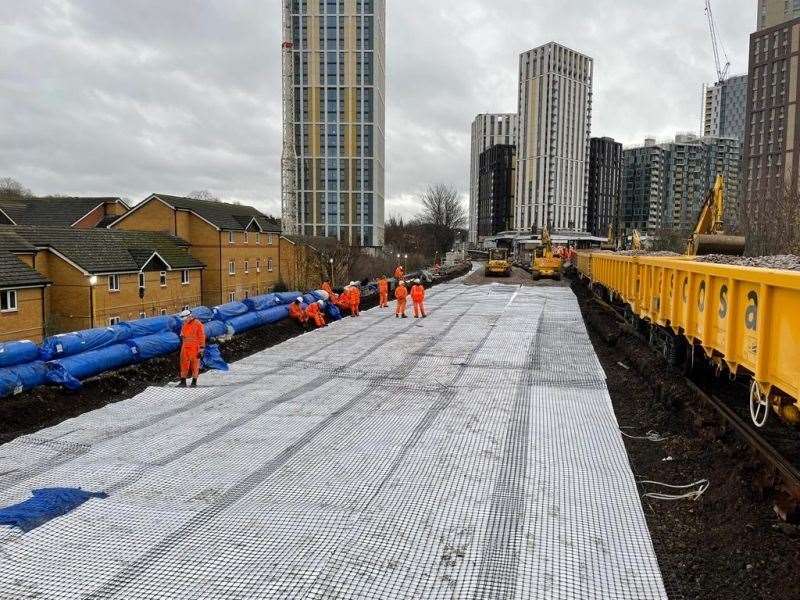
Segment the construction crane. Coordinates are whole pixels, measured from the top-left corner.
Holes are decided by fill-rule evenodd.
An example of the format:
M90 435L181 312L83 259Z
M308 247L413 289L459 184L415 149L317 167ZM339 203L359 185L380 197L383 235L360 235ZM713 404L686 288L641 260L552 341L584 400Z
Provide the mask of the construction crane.
M282 27L283 31L282 44L282 52L283 144L281 165L282 231L287 234L294 235L298 234L298 214L296 186L297 180L297 159L294 120L295 101L294 82L294 47L292 29L291 0L283 0L283 6Z
M712 254L743 255L745 248L745 238L741 236L729 235L725 233L723 228L724 210L724 179L722 175L717 175L713 188L709 191L703 204L693 233L687 245L686 254L690 256Z
M710 34L711 34L712 46L717 74L719 84L725 81L731 66L725 47L721 40L717 26L714 17L711 5L711 0L705 0L705 12L707 17Z

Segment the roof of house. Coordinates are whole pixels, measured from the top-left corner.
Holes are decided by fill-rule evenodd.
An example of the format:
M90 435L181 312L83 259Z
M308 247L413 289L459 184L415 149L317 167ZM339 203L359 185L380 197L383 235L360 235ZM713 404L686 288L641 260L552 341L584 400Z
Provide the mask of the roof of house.
M138 272L147 266L155 253L173 270L204 268L204 264L193 257L189 252L189 244L184 240L161 232L128 231L113 229L78 229L38 226L40 227L0 227L0 237L8 229L30 244L38 248L48 248L60 254L86 272L94 274L111 273Z
M126 206L121 199L113 197L7 197L0 199L0 209L17 225L36 225L69 227L84 217L101 204L119 202Z
M0 289L15 287L29 287L44 286L50 283L44 276L26 264L16 256L9 251L4 249L0 249Z
M154 194L125 214L131 214L151 199L157 198L176 209L192 212L209 223L221 230L244 231L254 219L261 231L280 233L280 226L277 221L265 215L253 207L211 200L204 200L161 194ZM124 219L125 215L116 220Z

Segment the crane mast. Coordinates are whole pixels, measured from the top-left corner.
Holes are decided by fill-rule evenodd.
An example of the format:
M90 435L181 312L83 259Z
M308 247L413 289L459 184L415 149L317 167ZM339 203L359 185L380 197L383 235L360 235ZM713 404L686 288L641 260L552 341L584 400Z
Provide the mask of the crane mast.
M719 32L714 18L710 0L705 0L705 12L708 20L708 24L711 37L716 70L719 84L724 82L727 77L731 64L724 46L719 35Z
M296 190L297 176L297 158L295 137L294 116L295 105L294 70L294 47L292 29L291 0L282 0L283 5L282 10L282 82L283 144L281 166L282 230L285 234L294 235L298 234L298 202Z

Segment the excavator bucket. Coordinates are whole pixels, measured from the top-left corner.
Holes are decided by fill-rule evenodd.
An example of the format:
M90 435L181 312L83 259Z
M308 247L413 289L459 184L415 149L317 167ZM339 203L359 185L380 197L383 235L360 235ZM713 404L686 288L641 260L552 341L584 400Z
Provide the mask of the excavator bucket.
M694 242L695 250L694 254L698 255L721 254L735 256L743 256L745 249L745 236L739 236L720 234L705 234L703 235L696 235Z

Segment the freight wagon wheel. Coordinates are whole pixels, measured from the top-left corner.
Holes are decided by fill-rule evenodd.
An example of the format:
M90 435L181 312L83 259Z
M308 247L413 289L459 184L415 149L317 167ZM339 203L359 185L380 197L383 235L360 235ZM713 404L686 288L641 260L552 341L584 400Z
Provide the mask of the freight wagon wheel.
M766 424L769 414L770 409L768 396L762 393L757 382L754 379L751 384L750 393L750 408L751 418L756 427L761 428Z

